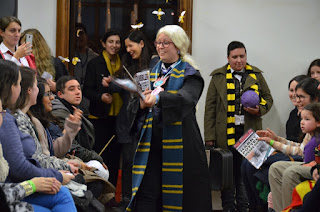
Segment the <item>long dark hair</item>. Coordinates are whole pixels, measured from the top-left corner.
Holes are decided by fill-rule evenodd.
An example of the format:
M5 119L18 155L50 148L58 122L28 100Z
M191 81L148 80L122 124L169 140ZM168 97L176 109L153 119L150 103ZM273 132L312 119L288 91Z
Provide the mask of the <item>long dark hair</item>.
M12 108L14 113L17 109L21 109L24 108L27 104L29 99L28 90L30 88L32 88L35 82L36 78L36 72L32 69L28 67L22 67L20 68L21 78L21 91L19 96L13 108Z
M12 97L11 86L13 85L17 85L19 77L19 66L18 66L13 62L6 60L2 60L1 58L0 63L0 97L4 109L9 108L11 105L11 95Z
M50 123L59 124L59 119L54 116L53 116L51 112L46 112L45 110L45 106L44 106L42 101L44 97L45 91L45 85L49 85L46 80L38 76L37 77L37 82L38 80L37 87L39 88L39 92L37 97L37 101L36 105L31 106L30 109L31 112L33 116L37 118L45 128L48 128L50 125Z
M129 39L131 41L136 43L140 43L142 41L144 42L144 46L142 49L141 54L139 59L137 60L132 59L132 58L129 52L125 52L123 55L122 60L122 64L126 66L126 67L132 75L134 75L138 72L144 69L149 68L150 61L152 56L152 49L149 42L144 34L139 30L134 30L129 33L125 38L125 39Z

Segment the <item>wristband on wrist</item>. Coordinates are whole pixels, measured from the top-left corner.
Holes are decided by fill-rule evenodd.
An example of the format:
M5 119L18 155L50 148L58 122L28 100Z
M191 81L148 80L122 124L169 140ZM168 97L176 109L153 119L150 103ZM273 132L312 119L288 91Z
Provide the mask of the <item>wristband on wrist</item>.
M31 185L28 181L25 181L19 184L25 189L26 195L27 196L28 196L34 193L33 190L32 186Z
M32 186L33 192L36 192L36 188L34 183L30 180L26 181Z
M271 140L269 144L271 146L273 146L274 140Z

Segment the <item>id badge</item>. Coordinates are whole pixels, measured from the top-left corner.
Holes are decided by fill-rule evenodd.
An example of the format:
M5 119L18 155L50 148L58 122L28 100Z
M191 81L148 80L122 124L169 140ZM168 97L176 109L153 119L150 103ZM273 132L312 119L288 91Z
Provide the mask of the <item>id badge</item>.
M244 115L235 115L235 125L243 125L244 123Z

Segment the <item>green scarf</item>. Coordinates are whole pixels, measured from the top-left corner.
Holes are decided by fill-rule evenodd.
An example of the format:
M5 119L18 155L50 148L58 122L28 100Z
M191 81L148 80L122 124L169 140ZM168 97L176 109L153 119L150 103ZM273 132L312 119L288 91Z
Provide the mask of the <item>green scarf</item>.
M226 77L227 83L227 100L228 104L227 111L227 138L228 146L234 145L236 141L234 137L235 133L235 87L233 79L233 74L232 76L230 64L228 64L227 69ZM255 91L259 96L260 98L260 105L266 105L267 102L259 95L259 91L258 85L257 83L250 86L250 89ZM251 77L256 80L257 80L257 78L251 66L247 64L245 68L249 75Z
M182 127L182 120L168 125L164 125L163 129L162 152L163 156L162 167L162 189L163 211L182 211L183 197L183 150ZM144 175L148 160L152 137L152 127L153 115L151 110L146 117L136 152L134 162L132 173L133 178L132 189L132 198L126 211L131 211L133 206L134 199L141 183ZM185 68L187 64L186 62L182 62L173 69L167 85L165 89L166 92L175 93L182 87L185 75ZM162 62L160 61L153 69L150 75L151 87L153 89L153 83L158 76L161 69Z

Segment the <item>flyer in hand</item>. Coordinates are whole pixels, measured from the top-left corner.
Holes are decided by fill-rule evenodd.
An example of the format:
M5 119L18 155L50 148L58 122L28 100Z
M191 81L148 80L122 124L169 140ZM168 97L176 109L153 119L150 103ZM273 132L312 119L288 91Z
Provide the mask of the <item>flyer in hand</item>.
M47 80L49 80L47 79L53 80L53 76L49 73L45 71L46 72L42 72L44 73L40 76L43 78Z
M266 143L267 142L257 140L258 136L253 129L249 129L236 143L233 147L252 164L255 168L259 169L263 163L275 150L275 149Z

